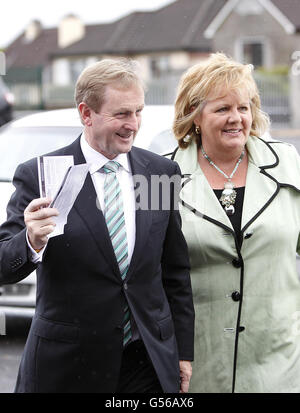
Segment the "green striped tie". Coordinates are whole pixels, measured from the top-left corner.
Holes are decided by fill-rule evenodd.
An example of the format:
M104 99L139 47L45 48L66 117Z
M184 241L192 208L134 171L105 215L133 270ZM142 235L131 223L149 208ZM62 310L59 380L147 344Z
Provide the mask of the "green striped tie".
M118 180L116 176L116 172L121 165L115 161L110 161L101 169L106 173L104 185L104 215L111 240L122 278L124 281L128 270L128 252L126 231L121 190ZM124 332L123 345L125 346L132 336L130 324L130 311L127 303L124 309Z

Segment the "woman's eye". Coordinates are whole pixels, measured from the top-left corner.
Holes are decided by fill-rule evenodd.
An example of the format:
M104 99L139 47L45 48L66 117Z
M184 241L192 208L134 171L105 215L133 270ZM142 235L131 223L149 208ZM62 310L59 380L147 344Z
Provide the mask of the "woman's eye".
M239 108L241 109L240 110L245 112L248 111L248 107L247 106L243 106Z
M217 112L223 112L227 110L227 107L223 107L219 109L218 108Z

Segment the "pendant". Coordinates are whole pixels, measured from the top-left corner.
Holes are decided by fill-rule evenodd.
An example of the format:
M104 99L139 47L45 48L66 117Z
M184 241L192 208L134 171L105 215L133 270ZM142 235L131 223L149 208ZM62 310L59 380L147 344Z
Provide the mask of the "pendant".
M222 192L220 199L219 199L222 204L224 207L226 213L230 216L234 214L235 210L234 205L236 198L236 190L235 192L233 182L229 181L224 184L224 189Z
M225 211L228 216L230 216L234 214L235 210L234 206L232 205L228 206L229 207L225 206Z

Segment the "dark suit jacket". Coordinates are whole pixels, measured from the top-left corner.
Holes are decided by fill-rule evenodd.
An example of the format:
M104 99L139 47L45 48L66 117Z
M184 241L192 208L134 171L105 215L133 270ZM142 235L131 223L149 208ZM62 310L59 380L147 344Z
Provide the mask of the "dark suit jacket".
M16 392L114 392L117 385L122 356L123 310L126 297L133 316L162 386L164 392L177 392L179 388L179 359L193 360L193 339L194 313L189 273L189 262L187 248L182 232L179 212L175 210L136 210L136 239L134 251L126 279L122 281L102 212L96 207L96 193L89 173L69 215L64 234L50 239L40 265L30 262L28 249L26 245L23 211L31 200L39 197L36 158L19 166L14 177L15 192L8 205L8 220L0 228L0 284L17 282L37 268L37 294L36 309L20 366L16 388ZM151 175L165 175L181 174L176 163L144 150L133 147L129 155L133 174L143 175L149 182ZM72 145L52 153L52 155L73 155L75 164L85 163L78 138Z

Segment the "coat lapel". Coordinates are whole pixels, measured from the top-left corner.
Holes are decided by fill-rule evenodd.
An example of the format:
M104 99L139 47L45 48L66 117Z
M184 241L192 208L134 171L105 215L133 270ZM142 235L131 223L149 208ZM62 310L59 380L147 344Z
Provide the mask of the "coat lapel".
M213 190L209 184L199 165L197 155L197 147L195 142L192 142L187 149L178 151L174 160L178 162L183 174L182 187L180 194L180 198L183 204L197 211L204 219L208 219L228 228L233 230L230 220L222 207Z
M242 231L245 231L248 226L266 209L277 195L280 188L280 182L278 182L278 177L273 176L273 168L276 168L278 164L278 158L275 151L263 140L258 138L249 137L246 147L249 155L249 161L246 182L245 194L242 215ZM198 163L197 156L197 146L193 141L190 146L184 150L178 150L174 159L178 162L184 175L183 182L183 187L180 194L181 201L188 207L197 211L197 214L208 220L213 222L217 225L224 226L232 230L232 226L229 219L205 177Z
M249 138L247 145L248 155L249 153L249 159L246 183L241 226L243 231L267 208L278 193L280 188L279 183L264 171L273 169L276 165L276 159L274 155L267 146L261 145L259 150L258 143L258 138ZM253 139L257 139L257 141L253 141Z
M206 178L202 172L199 165L196 171L187 178L183 178L183 186L180 194L180 198L183 203L190 206L201 214L205 218L209 218L209 220L218 221L221 225L232 229L231 223L227 215L222 207L213 190L210 186Z

